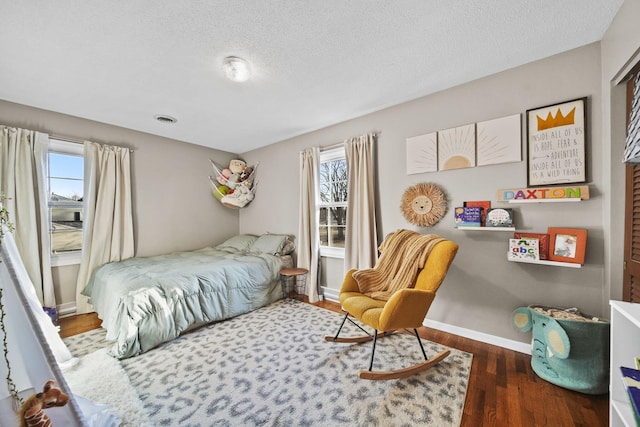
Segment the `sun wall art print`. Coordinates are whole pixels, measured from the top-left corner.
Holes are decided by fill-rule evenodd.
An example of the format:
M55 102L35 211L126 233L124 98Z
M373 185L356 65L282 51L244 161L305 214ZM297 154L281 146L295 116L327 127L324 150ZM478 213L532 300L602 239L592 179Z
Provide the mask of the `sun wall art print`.
M433 132L428 134L412 137L406 139L406 162L407 174L413 174L431 172L437 172L437 133Z
M514 115L486 121L478 122L476 126L477 138L477 165L481 166L514 162L520 162L522 159L522 137L521 114Z
M475 125L476 124L470 124L436 132L438 135L438 170L448 170L475 167L476 165Z

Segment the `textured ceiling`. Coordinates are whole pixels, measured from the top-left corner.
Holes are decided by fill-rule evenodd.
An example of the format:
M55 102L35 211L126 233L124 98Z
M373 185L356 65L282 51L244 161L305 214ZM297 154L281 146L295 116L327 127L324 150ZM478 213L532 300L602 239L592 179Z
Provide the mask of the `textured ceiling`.
M63 0L0 0L0 99L59 112L236 153L241 153L526 63L600 40L620 7L623 0L568 0L556 1L506 0L468 1L414 0L153 0L109 1ZM237 83L226 80L220 66L224 57L231 55L243 57L251 63L253 75L249 82ZM157 113L177 117L177 124L160 123L153 118Z

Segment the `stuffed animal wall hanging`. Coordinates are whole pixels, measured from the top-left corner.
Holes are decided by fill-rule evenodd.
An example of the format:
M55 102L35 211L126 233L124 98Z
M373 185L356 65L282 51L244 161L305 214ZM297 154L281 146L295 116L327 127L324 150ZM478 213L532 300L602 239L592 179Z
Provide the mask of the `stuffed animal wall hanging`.
M220 169L211 159L210 161L216 174L215 177L209 176L212 187L213 195L225 206L231 208L241 208L247 205L254 199L257 182L254 183L254 178L259 162L254 167L248 166L243 160L235 159L230 161L228 167Z
M413 224L424 227L432 226L439 222L445 215L448 207L445 193L438 185L431 183L419 183L406 189L402 197L401 206L401 210L405 218Z
M42 411L44 409L63 406L67 404L69 400L69 396L62 392L59 388L55 387L55 382L51 380L46 382L41 393L33 395L25 401L22 405L19 413L20 427L52 427L51 419Z

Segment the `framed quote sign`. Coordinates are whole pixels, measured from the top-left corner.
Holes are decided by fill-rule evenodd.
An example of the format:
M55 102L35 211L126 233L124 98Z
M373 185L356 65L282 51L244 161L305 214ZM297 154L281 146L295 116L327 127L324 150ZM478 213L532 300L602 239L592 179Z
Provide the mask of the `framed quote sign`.
M555 185L561 185L586 182L586 97L548 106L527 110L527 129L528 135L527 142L528 162L527 166L529 187Z

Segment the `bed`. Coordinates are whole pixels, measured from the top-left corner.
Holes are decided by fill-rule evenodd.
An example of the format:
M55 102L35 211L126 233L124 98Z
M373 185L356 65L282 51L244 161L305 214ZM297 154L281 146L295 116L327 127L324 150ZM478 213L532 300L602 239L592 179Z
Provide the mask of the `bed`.
M103 265L95 271L83 292L89 299L107 331L107 340L114 341L114 345L108 350L111 355L120 359L136 356L178 336L187 330L209 323L226 319L246 313L283 298L278 272L283 268L292 266L290 253L293 249L293 242L285 235L265 234L261 236L243 235L235 236L214 247L208 247L197 250L143 258L135 258Z

